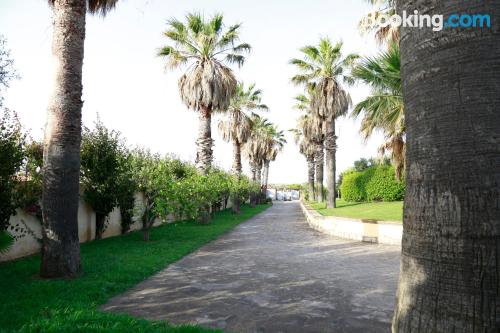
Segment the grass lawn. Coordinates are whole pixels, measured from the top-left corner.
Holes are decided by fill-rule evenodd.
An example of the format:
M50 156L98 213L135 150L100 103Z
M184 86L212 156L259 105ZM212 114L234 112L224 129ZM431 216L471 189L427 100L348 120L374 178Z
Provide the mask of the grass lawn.
M354 202L346 202L340 199L337 202L337 208L333 209L326 209L326 203L309 203L310 206L315 209L321 214L325 216L334 216L364 219L369 219L391 221L402 221L403 209L403 201L389 202L360 202L362 203Z
M217 332L193 326L172 326L163 322L153 322L135 319L129 316L112 314L99 311L97 307L113 296L123 292L162 269L224 233L244 221L268 208L270 205L261 205L253 209L243 205L240 215L233 215L228 210L218 213L210 225L200 225L192 221L175 223L153 228L150 242L143 242L141 232L136 232L125 235L87 243L81 245L81 254L84 274L79 278L72 280L43 280L38 277L40 259L38 255L0 264L0 332L20 331L25 332Z

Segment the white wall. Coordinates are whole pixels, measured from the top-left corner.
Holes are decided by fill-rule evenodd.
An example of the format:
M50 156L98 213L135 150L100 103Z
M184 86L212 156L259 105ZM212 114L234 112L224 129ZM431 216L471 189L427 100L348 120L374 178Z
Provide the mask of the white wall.
M95 225L96 215L92 208L80 198L78 214L78 219L79 239L81 243L90 241L95 238ZM10 260L29 255L34 254L40 251L41 245L36 239L30 235L19 238L9 250L9 251L0 255L0 262ZM11 225L19 224L23 227L22 221L33 231L36 237L41 238L41 222L34 217L18 209L16 215L11 217L10 222ZM121 235L121 215L118 206L109 214L108 219L107 227L103 234L103 238ZM139 230L142 226L141 221L136 221L130 226L130 231ZM144 201L144 196L140 193L136 193L136 205L141 205ZM164 222L158 218L153 225L156 226L160 225ZM168 223L174 220L173 216L169 216L165 222ZM227 209L231 207L231 203L229 201Z

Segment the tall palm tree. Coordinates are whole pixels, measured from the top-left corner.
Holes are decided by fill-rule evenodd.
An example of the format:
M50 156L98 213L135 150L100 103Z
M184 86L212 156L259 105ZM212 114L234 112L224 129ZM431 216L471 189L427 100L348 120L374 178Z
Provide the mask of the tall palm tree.
M222 14L216 14L207 20L199 13L189 13L186 18L186 24L174 18L168 21L168 29L163 33L173 45L162 46L157 55L166 58L169 69L177 68L189 64L187 72L180 77L178 87L181 98L188 108L199 112L199 130L198 134L196 166L203 174L207 174L211 166L213 155L213 140L211 136L211 119L213 111L225 111L229 108L231 100L236 92L237 82L231 69L224 64L237 64L241 66L245 59L242 53L250 51L250 45L246 43L239 43L239 35L240 23L224 29Z
M251 173L251 180L260 185L262 184L262 172L263 162L265 158L269 143L269 127L273 125L266 119L255 114L251 116L252 122L252 129L249 137L243 148L244 156L249 162ZM256 201L257 199L253 194L251 198L252 206Z
M261 104L261 90L255 89L255 84L252 84L247 87L241 82L237 86L236 93L231 100L229 107L223 118L219 121L218 126L220 132L223 138L226 142L232 142L233 146L233 159L232 172L239 180L242 172L241 153L241 148L247 141L251 133L253 124L251 118L253 110L269 110L265 104ZM233 198L232 207L233 212L239 213L239 203L236 198Z
M373 25L373 21L377 19L382 15L389 16L396 14L396 0L364 0L377 8L373 12L361 19L358 26L361 33L362 34L374 33L375 39L379 45L388 45L399 42L399 27L391 25L384 27L377 27Z
M493 28L447 29L437 33L429 29L401 28L401 69L407 133L406 180L400 276L392 332L500 332L500 326L500 145L499 89L500 47L500 30ZM453 0L431 1L419 1L399 0L397 11L418 9L425 13L465 13L471 11L470 2ZM494 18L500 17L500 2L493 1L474 2L474 12L487 14Z
M348 84L352 84L353 80L348 74L347 70L353 65L358 56L353 53L343 57L342 50L343 43L339 42L334 44L327 38L322 38L317 46L306 46L300 49L303 54L303 59L292 59L290 63L296 66L300 73L292 78L292 83L309 85L314 82L314 90L311 101L311 109L314 115L323 122L325 137L324 143L326 155L327 185L328 192L327 205L328 208L335 208L336 204L335 171L336 138L335 131L335 119L346 114L351 102L350 96L343 88L342 83ZM321 162L317 158L317 163Z
M268 128L268 142L264 156L263 165L263 173L262 186L263 194L266 195L268 186L269 170L270 162L275 161L277 157L278 153L282 151L284 146L287 142L283 131L282 130L278 130L276 126L273 125Z
M400 53L398 44L392 44L388 50L373 58L367 58L362 60L352 71L352 76L356 79L372 87L371 95L356 105L353 110L352 115L357 117L363 114L361 126L361 132L365 139L372 135L374 130L379 129L383 131L386 139L386 141L379 149L382 154L387 150L391 151L391 156L392 162L395 168L396 178L400 181L404 169L405 149L405 140L404 107L401 85L400 68Z
M80 270L80 251L78 233L78 220L81 128L82 90L82 71L84 51L85 27L85 17L87 12L105 16L115 5L118 0L48 0L53 10L53 31L52 52L55 59L53 91L49 104L44 143L43 189L42 202L43 214L41 276L48 278L68 278L77 276Z
M296 108L305 110L307 117L302 118L303 124L302 129L304 136L311 140L313 145L315 166L316 184L316 188L315 190L317 202L323 202L324 200L323 196L324 192L324 157L325 129L324 122L314 114L311 109L311 98L314 91L315 84L310 84L307 88L308 95L300 95L295 98L298 102Z
M291 130L294 135L295 142L299 147L299 152L306 158L308 170L308 197L310 201L315 200L315 159L316 147L314 143L311 138L306 136L307 130L310 126L310 122L314 120L310 114L307 113L300 116L297 122L296 128Z
M295 131L295 140L299 145L300 152L305 156L308 166L308 176L309 196L310 200L317 200L322 203L323 185L323 173L324 135L322 122L313 116L311 109L311 97L314 92L315 85L312 83L307 86L306 94L302 94L295 97L296 103L294 108L304 112L297 121L297 127ZM316 174L316 188L314 177Z
M268 120L257 115L252 115L251 119L252 121L252 128L251 133L244 147L243 151L245 158L249 161L251 173L251 180L261 185L262 175L262 166L268 142L268 127L272 125Z

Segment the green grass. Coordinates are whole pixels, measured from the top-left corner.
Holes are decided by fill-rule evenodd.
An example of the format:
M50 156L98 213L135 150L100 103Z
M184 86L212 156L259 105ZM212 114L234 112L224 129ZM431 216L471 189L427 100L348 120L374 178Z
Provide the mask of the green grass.
M403 209L403 201L389 202L346 202L340 199L337 202L337 208L333 209L326 209L326 203L309 203L310 206L318 211L321 215L328 216L335 216L362 219L371 219L383 221L402 221Z
M105 303L110 297L121 293L217 237L244 221L268 208L268 204L253 209L246 206L242 207L240 215L233 215L228 210L218 213L210 225L201 225L191 221L165 225L152 229L150 242L143 242L141 232L136 232L125 235L82 244L81 249L83 272L82 277L72 280L42 280L37 276L41 259L38 255L0 264L0 331L5 332L17 331L30 332L218 332L193 326L172 326L164 322L153 322L136 319L126 315L119 315L98 311L98 306Z

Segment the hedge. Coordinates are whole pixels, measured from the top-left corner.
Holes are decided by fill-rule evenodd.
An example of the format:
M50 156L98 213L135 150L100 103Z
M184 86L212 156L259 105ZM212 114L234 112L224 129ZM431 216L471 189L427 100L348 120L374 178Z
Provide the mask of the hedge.
M353 202L372 201L395 201L404 200L405 182L396 180L393 166L381 165L368 168L361 172L351 170L343 175L343 179L341 187L341 195L344 200Z

